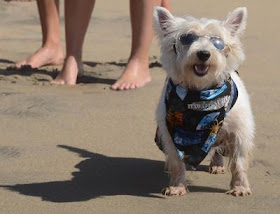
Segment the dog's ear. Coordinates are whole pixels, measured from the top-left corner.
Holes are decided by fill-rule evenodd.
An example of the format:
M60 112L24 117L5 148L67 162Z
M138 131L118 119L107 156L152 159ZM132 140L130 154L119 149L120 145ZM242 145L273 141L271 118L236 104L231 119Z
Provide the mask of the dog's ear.
M165 37L173 32L174 32L176 24L175 19L170 12L166 9L162 7L155 7L154 10L154 26L157 34L160 38Z
M222 25L229 30L232 36L240 36L244 31L246 27L247 17L247 11L246 7L240 7L238 8L237 8L232 12L229 14L225 21L222 22Z

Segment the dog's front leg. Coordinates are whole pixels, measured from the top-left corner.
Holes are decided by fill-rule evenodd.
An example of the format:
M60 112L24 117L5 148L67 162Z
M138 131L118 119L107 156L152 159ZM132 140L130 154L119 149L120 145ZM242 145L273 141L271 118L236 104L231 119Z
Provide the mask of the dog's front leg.
M187 184L185 174L185 164L181 161L179 157L172 139L167 128L166 121L165 95L165 91L166 85L163 89L161 97L158 105L156 117L158 126L158 136L162 144L162 149L166 156L165 170L169 173L170 177L170 183L169 187L163 189L162 192L163 194L168 196L177 195L181 196L187 194L188 190L187 189Z
M163 150L166 156L166 159L165 170L169 173L170 177L170 185L162 190L162 194L170 196L174 195L178 195L181 196L187 194L188 190L187 189L187 184L185 174L185 165L183 161L181 161L178 155L175 147L168 131L165 124L158 124L159 131L160 137L163 145Z
M249 158L249 152L246 148L245 144L251 144L246 142L246 140L242 141L238 141L236 136L235 135L235 140L231 142L231 147L232 153L230 159L230 167L232 175L232 179L230 184L231 190L225 193L230 194L236 196L244 196L251 195L251 191L247 175L248 164Z

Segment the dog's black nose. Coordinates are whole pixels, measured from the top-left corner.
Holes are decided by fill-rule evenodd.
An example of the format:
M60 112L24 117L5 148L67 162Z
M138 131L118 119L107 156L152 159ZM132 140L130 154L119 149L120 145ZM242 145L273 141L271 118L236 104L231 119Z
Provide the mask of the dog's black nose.
M211 55L209 51L205 50L202 50L197 52L197 56L199 59L200 60L204 62L208 60L210 56Z

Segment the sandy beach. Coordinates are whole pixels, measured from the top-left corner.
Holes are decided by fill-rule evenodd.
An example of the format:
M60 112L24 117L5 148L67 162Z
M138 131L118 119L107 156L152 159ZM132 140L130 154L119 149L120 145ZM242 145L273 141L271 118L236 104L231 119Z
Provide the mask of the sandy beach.
M187 171L190 194L183 197L168 197L161 195L160 190L168 184L168 175L163 172L164 164L164 156L153 142L156 127L154 114L165 76L159 62L159 47L155 38L151 47L150 69L153 80L146 87L131 91L118 92L110 90L110 86L125 68L130 49L130 26L128 0L119 1L97 1L86 37L83 56L86 76L79 78L77 86L54 86L50 84L62 66L48 66L35 70L26 69L19 72L9 67L15 62L32 54L41 44L41 30L35 1L26 3L10 3L0 2L0 156L0 214L13 214L64 213L70 214L105 213L218 213L235 213L272 214L280 213L279 124L280 90L278 65L280 44L280 2L273 0L260 1L250 0L223 1L215 0L203 0L199 1L181 0L172 1L172 13L179 16L189 14L199 17L208 17L222 19L236 7L245 5L248 9L248 27L242 40L246 53L246 60L239 72L249 91L256 122L256 132L254 156L249 169L249 180L251 184L253 195L249 197L235 197L223 194L228 190L231 175L228 169L224 175L212 175L205 171L209 162L208 156L197 171ZM63 4L61 4L61 41L65 42Z

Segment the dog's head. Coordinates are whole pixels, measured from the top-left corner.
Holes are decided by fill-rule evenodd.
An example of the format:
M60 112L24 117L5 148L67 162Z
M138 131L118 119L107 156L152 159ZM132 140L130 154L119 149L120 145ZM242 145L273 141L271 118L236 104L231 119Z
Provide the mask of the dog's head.
M238 68L245 58L241 43L239 39L246 26L247 14L246 8L237 8L223 21L203 18L199 19L189 16L183 18L175 17L167 10L161 7L154 8L154 24L156 31L161 43L161 60L163 67L176 84L180 84L186 87L199 90L206 89L216 84L220 84L227 77L227 73Z

